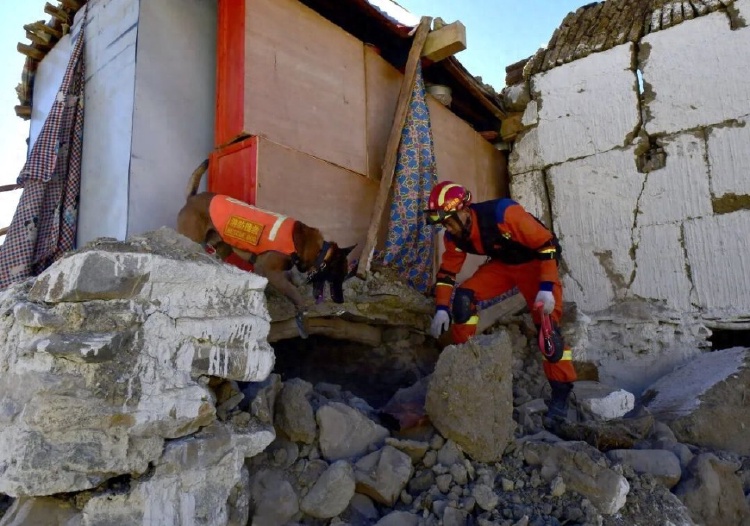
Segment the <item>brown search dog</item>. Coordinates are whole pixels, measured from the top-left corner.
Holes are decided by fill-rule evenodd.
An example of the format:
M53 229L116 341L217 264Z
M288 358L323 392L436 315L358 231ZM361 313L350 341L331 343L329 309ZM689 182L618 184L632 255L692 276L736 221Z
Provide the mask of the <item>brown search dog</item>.
M270 212L229 197L208 192L197 194L197 188L210 163L206 160L191 174L186 193L186 203L177 216L177 231L203 246L210 252L214 251L220 259L224 260L233 252L254 266L254 272L267 278L270 284L286 296L294 303L297 312L296 321L302 337L307 338L303 317L306 305L298 289L288 278L288 272L294 265L301 273L307 273L306 283L313 283L313 296L316 301L322 301L325 283L329 283L331 297L335 303L344 303L343 282L351 276L347 257L354 247L341 248L334 242L325 241L320 231L292 218Z

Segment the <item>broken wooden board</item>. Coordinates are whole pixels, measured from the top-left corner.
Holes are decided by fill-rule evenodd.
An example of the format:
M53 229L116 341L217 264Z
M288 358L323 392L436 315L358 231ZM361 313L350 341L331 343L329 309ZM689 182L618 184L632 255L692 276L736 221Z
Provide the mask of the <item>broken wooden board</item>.
M466 35L466 28L459 20L432 31L428 35L422 50L422 56L434 62L440 61L461 51L465 50L467 46Z
M335 339L355 342L374 347L380 345L382 341L382 331L380 327L363 323L353 322L337 317L309 317L306 321L307 332L311 335L320 335ZM294 319L272 322L267 341L270 342L299 337L297 325Z

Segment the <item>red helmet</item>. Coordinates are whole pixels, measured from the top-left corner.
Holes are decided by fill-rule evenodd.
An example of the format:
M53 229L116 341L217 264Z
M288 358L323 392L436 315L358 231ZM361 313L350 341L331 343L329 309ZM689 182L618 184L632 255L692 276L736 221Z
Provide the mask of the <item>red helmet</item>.
M445 181L436 185L431 192L428 203L428 209L424 210L428 224L433 224L440 223L460 210L471 203L471 192L464 187L451 181Z

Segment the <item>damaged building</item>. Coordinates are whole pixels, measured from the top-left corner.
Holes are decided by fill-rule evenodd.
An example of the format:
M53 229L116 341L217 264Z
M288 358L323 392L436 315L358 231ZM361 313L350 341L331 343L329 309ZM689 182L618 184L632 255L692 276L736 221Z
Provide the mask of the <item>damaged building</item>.
M467 46L464 25L414 16L393 2L362 0L63 0L44 9L53 19L26 26L32 44L18 46L28 57L16 114L30 120L30 147L44 137L57 103L79 100L58 95L77 49L85 58L85 119L79 123L80 201L75 202L78 250L67 252L46 268L0 292L0 526L55 524L449 526L750 524L750 418L745 393L750 381L750 298L745 233L750 226L748 49L750 0L605 0L572 11L538 53L506 68L506 85L499 93L470 74L453 55ZM569 422L553 433L541 425L547 395L533 323L515 289L481 312L477 338L441 349L426 332L435 305L426 282L411 286L408 261L382 262L395 223L389 206L399 191L396 163L409 104L428 113L433 157L426 162L432 182L455 180L470 188L476 201L510 195L544 222L561 240L566 334L578 373ZM358 276L345 282L345 303L322 302L309 308L309 339L300 339L292 305L260 276L220 262L172 230L191 171L207 156L211 165L204 186L316 226L343 245L357 244ZM422 270L432 277L441 248L434 244ZM483 259L474 256L458 278L468 277ZM310 298L311 286L293 274L294 283ZM17 225L7 238L29 234Z
M549 224L561 239L566 270L563 282L566 300L575 303L579 313L580 360L596 363L600 379L620 384L637 392L668 370L712 347L711 332L738 337L730 341L747 343L750 306L745 232L750 223L747 116L750 112L745 75L750 34L747 25L748 2L633 2L609 0L581 8L567 16L545 47L527 61L509 67L504 96L510 111L503 138L514 143L509 158L511 195Z

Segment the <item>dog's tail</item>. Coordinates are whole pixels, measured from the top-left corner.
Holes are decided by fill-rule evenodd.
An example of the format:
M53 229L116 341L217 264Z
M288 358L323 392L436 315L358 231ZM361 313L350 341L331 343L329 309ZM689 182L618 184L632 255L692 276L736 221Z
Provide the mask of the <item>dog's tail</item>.
M202 178L203 174L207 171L209 164L208 157L195 169L190 178L188 184L186 191L186 198L193 196L197 193L198 187Z

